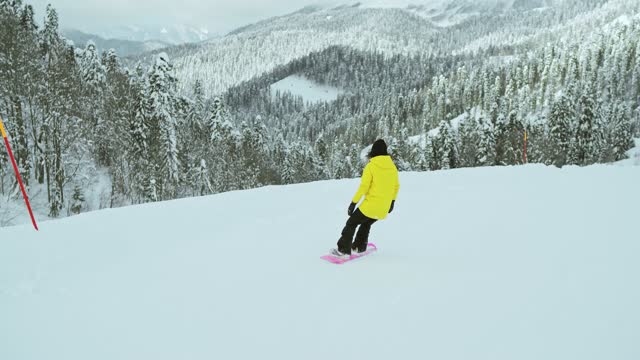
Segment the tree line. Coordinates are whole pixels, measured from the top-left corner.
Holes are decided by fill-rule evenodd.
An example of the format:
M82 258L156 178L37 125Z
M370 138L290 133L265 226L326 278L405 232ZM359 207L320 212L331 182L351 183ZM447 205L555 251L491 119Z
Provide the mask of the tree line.
M563 166L567 164L583 165L620 160L632 145L633 134L638 135L640 84L640 25L637 20L619 24L585 38L481 50L466 55L424 54L386 56L381 53L336 46L308 55L234 87L216 97L206 96L205 79L196 80L188 95L181 91L173 64L165 52L156 55L152 64L127 67L114 51L99 52L92 42L80 50L60 36L57 12L49 5L42 27L35 24L33 8L16 0L0 0L0 19L4 27L0 35L0 112L6 120L20 172L28 188L45 188L49 216L55 217L83 211L96 178L107 173L111 187L108 207L203 195L262 186L359 176L364 162L361 151L379 137L386 138L401 170L435 170L462 167L522 164L525 130L529 135L529 161ZM302 74L317 82L343 88L346 92L333 102L311 103L288 93L271 94L270 84L292 74ZM17 198L18 190L6 154L0 151L0 193Z

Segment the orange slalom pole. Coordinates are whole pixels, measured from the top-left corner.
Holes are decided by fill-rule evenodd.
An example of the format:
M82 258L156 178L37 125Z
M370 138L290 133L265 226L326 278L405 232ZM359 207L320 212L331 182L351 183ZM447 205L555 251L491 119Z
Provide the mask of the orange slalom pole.
M23 197L27 207L34 228L38 231L38 227L32 211L28 197L21 178L18 167L11 149L5 129L3 125L2 119L0 116L0 132L3 138L8 152L18 181L22 192Z

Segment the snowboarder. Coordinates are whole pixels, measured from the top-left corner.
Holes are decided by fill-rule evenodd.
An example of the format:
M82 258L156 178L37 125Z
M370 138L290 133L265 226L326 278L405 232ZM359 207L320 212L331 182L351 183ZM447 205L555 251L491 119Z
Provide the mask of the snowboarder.
M400 187L397 168L388 153L386 143L380 139L375 141L368 155L369 161L363 171L360 186L348 208L349 218L343 230L336 249L332 249L331 254L337 257L345 258L350 256L352 251L359 253L366 251L368 243L368 238L371 226L375 222L386 218L387 214L393 211L397 195ZM361 205L356 209L357 204L361 199L363 195L365 198ZM357 226L359 227L354 243L353 238Z

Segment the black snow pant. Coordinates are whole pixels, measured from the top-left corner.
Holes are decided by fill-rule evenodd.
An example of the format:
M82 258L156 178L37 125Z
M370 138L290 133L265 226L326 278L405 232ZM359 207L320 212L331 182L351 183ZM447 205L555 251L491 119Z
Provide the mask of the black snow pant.
M337 244L339 251L350 255L352 247L357 248L359 252L366 250L368 242L368 237L372 223L373 225L377 220L369 218L358 209L357 208L347 221L346 225L342 231L342 235ZM352 243L354 234L358 225L359 228L355 238L355 242Z

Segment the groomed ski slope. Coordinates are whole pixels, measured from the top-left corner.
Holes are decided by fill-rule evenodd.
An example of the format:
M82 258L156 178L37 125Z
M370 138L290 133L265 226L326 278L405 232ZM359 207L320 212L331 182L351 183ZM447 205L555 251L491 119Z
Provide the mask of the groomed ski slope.
M213 196L90 213L44 224L39 234L26 226L0 229L0 360L282 359L384 359L537 360L640 359L640 167L604 166L555 168L533 165L518 167L463 169L443 172L401 173L402 186L396 209L387 220L373 226L371 240L380 247L378 253L339 267L319 260L335 242L346 217L346 208L357 186L357 180L331 181L227 193Z

